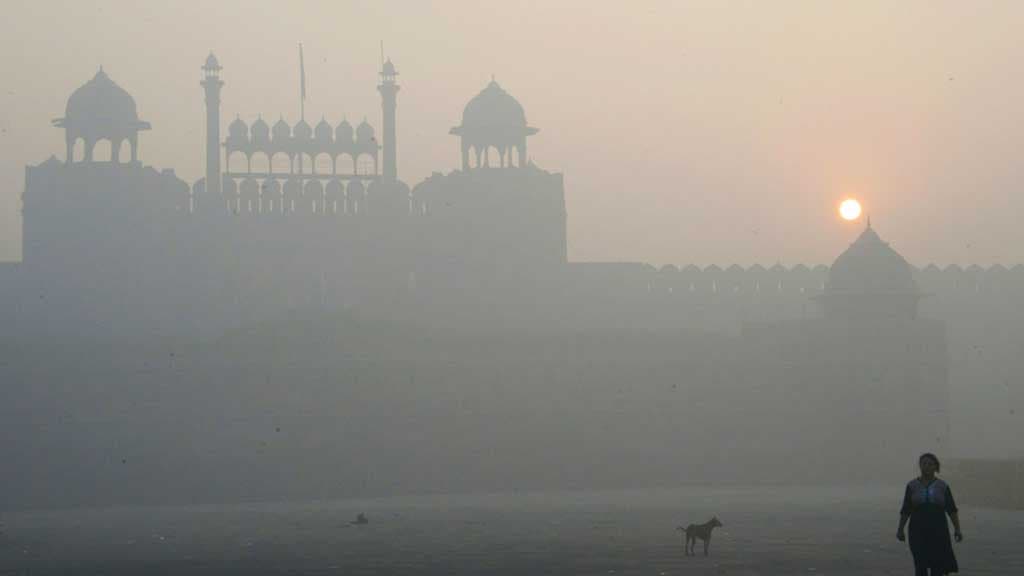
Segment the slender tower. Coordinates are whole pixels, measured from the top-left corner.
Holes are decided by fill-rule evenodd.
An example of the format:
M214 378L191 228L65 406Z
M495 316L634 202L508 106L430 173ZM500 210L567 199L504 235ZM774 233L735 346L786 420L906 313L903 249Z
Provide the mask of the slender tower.
M202 69L204 77L201 83L205 91L205 100L207 113L206 128L207 137L206 146L206 192L220 195L221 189L220 122L219 118L220 104L220 93L223 83L220 79L221 66L211 51Z
M396 116L397 94L399 87L396 83L397 70L389 58L382 66L381 75L382 81L378 88L382 98L383 120L383 175L385 179L392 180L397 179L396 149Z

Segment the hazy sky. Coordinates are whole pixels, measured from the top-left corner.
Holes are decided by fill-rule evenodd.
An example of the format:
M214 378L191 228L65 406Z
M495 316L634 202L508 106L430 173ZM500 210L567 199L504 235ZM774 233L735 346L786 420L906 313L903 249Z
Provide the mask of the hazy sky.
M66 98L101 66L135 97L141 117L154 125L140 140L141 160L192 181L202 173L204 116L199 67L212 48L224 67L223 126L239 112L245 120L298 117L298 40L305 44L308 92L307 117L312 121L368 118L379 130L380 106L376 87L380 40L400 71L398 133L399 175L412 186L431 172L455 169L459 158L457 141L446 132L460 121L462 107L493 76L524 105L529 122L541 130L529 143L531 158L542 167L565 173L571 260L635 260L661 264L829 263L862 226L838 222L834 209L845 194L861 198L881 234L914 263L1024 262L1020 152L1024 147L1024 50L1018 37L1024 2L560 2L407 1L241 2L14 2L7 0L0 29L0 66L5 76L0 124L0 259L20 257L20 203L25 165L63 154L63 137L49 122L63 115Z

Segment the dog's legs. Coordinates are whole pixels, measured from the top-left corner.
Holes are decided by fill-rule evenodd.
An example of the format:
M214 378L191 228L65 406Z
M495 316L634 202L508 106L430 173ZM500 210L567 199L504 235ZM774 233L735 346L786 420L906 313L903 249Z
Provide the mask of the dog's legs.
M704 556L708 556L708 552L710 540L710 534L708 538L704 540Z

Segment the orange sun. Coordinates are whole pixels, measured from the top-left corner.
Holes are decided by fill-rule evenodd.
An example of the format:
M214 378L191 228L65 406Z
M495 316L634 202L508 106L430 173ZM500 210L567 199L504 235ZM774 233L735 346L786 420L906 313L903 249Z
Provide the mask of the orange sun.
M849 198L842 202L839 207L839 213L842 218L847 221L853 221L858 219L862 212L861 204L855 199Z

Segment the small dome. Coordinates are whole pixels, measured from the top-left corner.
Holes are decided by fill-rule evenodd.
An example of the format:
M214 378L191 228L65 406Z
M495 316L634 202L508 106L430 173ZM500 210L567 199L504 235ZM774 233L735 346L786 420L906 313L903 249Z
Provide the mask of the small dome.
M251 135L253 142L260 145L266 145L269 141L269 128L266 122L260 116L251 128Z
M495 126L510 127L526 127L527 124L523 108L517 100L492 80L485 89L467 103L463 112L462 123L463 127Z
M134 99L123 89L110 79L101 68L91 80L73 92L67 102L64 123L80 126L92 125L98 127L117 126L139 129L149 126L139 121Z
M389 57L384 64L382 70L382 75L387 76L393 76L397 75L397 71Z
M833 293L887 293L916 294L918 290L913 278L911 268L905 259L882 240L869 224L855 242L835 260L829 272L827 291Z
M290 139L291 135L291 128L282 118L274 124L272 132L274 141L286 141Z
M343 120L337 127L335 133L335 138L338 143L350 144L353 140L354 129L347 120Z
M211 52L208 56L205 62L204 66L204 70L213 71L217 71L222 70L218 60L215 55Z
M364 119L356 129L356 140L361 143L366 143L374 140L374 129L369 125L365 119Z
M301 120L294 128L293 133L295 140L309 140L312 136L312 129L309 124L304 121L305 120Z
M240 117L236 117L235 121L232 121L228 128L228 136L229 140L240 142L248 141L249 129L245 122L240 119Z
M324 143L330 143L333 135L333 130L326 120L322 118L315 128L315 137L317 141Z

